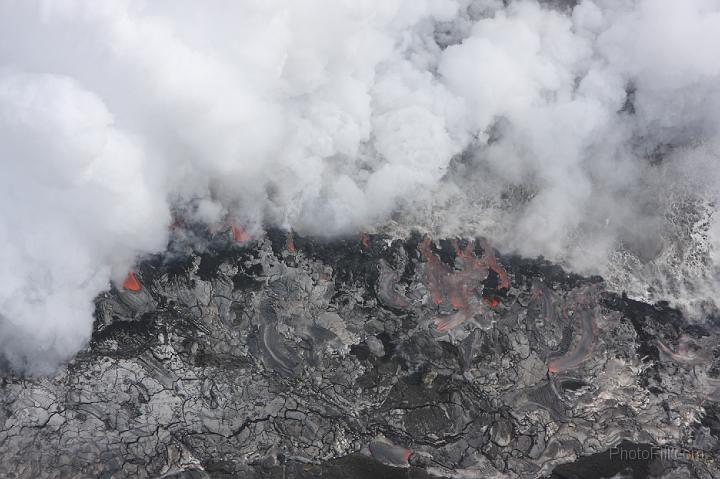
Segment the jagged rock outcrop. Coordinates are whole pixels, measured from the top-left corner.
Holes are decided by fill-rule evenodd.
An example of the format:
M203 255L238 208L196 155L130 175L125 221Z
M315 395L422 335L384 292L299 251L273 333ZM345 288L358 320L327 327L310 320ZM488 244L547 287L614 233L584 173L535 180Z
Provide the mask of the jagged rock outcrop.
M88 347L52 377L28 378L5 371L0 390L0 476L17 478L232 477L399 477L454 477L472 478L607 477L626 471L638 476L718 478L719 393L717 335L713 325L690 325L667 305L646 305L604 290L601 279L573 276L544 261L496 256L487 242L433 241L416 236L403 241L370 234L357 239L322 241L271 231L262 240L229 242L217 238L200 249L179 238L170 253L145 260L136 270L140 291L114 289L98 298L94 335ZM629 457L633 450L659 451L648 458Z

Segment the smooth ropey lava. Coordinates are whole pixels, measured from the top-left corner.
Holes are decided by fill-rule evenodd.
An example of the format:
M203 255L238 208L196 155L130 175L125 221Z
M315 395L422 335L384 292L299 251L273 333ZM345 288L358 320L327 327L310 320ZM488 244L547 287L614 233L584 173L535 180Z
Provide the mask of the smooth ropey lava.
M719 232L720 136L720 2L714 0L192 0L0 0L0 383L0 478L554 478L720 478Z

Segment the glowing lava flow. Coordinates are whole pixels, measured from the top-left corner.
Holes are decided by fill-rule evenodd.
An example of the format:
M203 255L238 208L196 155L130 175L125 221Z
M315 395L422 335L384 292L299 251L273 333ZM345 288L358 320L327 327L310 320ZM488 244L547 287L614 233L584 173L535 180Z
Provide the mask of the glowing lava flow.
M484 298L484 302L490 307L494 309L495 308L496 308L499 303L499 301L495 298Z
M291 230L287 232L286 244L286 248L288 252L292 253L296 253L296 248L294 242L293 234Z
M130 271L127 276L123 283L122 287L126 290L132 291L136 292L141 290L141 286L136 277L134 272Z
M497 262L494 250L488 241L482 239L481 246L483 250L483 259L486 266L493 270L498 275L500 283L499 282L499 287L503 289L508 289L510 285L507 273ZM467 246L470 247L471 243Z
M241 243L249 242L251 238L244 228L233 223L231 226L231 230L234 241Z
M364 250L368 249L369 245L369 237L367 233L363 232L360 236L360 240L361 248Z
M418 247L425 262L425 275L426 283L432 304L439 307L450 306L456 313L435 319L436 329L440 331L446 331L454 328L473 318L476 313L486 310L476 294L478 289L482 287L482 283L488 276L490 268L496 272L500 279L500 286L504 288L509 287L509 280L506 272L498 265L491 246L487 242L483 242L483 254L481 258L477 258L474 252L474 243L470 240L464 249L460 249L458 241L452 241L461 270L455 271L441 261L431 250L432 240L427 236Z
M384 464L396 467L409 467L408 461L411 455L411 451L408 449L393 443L386 438L382 437L374 440L368 444L368 448L370 455L378 461Z

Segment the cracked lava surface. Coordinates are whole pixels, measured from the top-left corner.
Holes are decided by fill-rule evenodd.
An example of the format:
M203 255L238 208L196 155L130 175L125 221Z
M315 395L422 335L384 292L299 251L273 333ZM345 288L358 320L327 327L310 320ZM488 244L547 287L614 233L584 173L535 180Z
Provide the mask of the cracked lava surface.
M206 251L200 253L181 243L174 245L175 255L156 256L138 265L122 286L98 297L92 343L52 377L26 379L5 371L0 390L0 478L138 478L447 477L478 478L611 477L624 471L670 478L720 478L716 457L720 432L718 333L709 326L690 325L667 305L646 305L606 291L600 279L573 276L544 261L497 256L488 242L412 237L403 241L371 234L325 242L275 230L256 240L234 226L231 235L214 234ZM628 448L673 447L702 451L713 460L613 461L597 463L616 445Z

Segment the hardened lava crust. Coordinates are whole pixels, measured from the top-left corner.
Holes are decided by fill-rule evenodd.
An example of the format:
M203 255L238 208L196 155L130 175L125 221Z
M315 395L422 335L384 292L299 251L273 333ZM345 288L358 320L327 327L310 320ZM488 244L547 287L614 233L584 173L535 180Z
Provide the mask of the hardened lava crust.
M607 291L601 279L575 276L543 260L497 255L489 242L479 239L434 240L418 234L403 241L373 234L343 239L321 240L273 230L256 239L232 230L201 243L177 237L168 253L149 258L137 266L129 288L117 287L97 298L93 337L86 349L50 377L28 377L5 370L0 389L0 476L8 478L432 478L581 478L622 477L719 478L720 388L717 327L712 323L691 324L666 304L647 305Z

